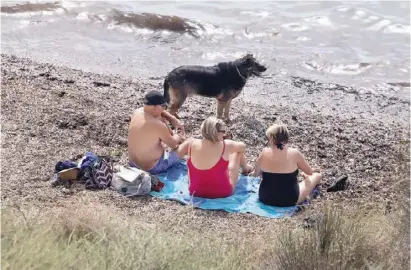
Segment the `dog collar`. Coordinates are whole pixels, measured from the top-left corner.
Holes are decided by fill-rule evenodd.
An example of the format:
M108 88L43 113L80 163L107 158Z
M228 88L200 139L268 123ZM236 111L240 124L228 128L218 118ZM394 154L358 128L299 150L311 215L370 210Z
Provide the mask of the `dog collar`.
M245 80L247 80L247 77L244 77L240 72L238 68L238 66L236 66L236 69L238 73L240 76L241 77Z

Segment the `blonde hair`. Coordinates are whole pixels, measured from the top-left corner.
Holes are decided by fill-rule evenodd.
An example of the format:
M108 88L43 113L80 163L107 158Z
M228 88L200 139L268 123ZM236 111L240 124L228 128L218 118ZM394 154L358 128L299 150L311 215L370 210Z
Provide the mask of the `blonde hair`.
M209 140L213 142L217 142L218 140L218 134L224 127L225 129L225 123L220 119L218 119L214 117L210 117L203 121L203 122L200 127L203 138Z
M266 136L270 139L274 145L282 145L283 143L287 143L289 139L289 133L288 129L286 125L282 123L277 123L272 125L267 129L266 134Z

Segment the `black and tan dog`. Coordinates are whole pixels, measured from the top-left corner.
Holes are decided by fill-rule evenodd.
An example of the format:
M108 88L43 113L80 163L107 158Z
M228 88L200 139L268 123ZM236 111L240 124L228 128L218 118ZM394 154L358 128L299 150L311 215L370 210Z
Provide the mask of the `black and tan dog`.
M261 64L254 58L252 54L248 54L243 57L234 61L228 62L222 62L214 66L181 66L171 71L166 77L164 83L164 96L169 104L169 112L177 117L177 112L188 96L196 95L217 98L217 117L222 118L224 113L224 119L228 120L231 101L240 94L248 79L253 75L260 76L267 68Z

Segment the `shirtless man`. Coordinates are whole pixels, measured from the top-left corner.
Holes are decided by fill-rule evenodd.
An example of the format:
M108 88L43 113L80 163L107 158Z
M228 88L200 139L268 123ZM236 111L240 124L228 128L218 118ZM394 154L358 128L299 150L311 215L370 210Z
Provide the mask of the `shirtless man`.
M183 135L178 133L174 134L172 130L167 126L163 119L169 121L173 127L179 130L184 131L182 123L175 117L166 111L167 105L163 95L158 91L152 90L145 95L144 100L144 107L135 110L131 118L128 135L128 151L130 166L137 166L146 171L152 174L158 174L166 172L166 170L175 164L184 157L183 153L188 151L181 151L189 146L187 142L183 143L185 139ZM168 146L173 150L167 153L164 146Z

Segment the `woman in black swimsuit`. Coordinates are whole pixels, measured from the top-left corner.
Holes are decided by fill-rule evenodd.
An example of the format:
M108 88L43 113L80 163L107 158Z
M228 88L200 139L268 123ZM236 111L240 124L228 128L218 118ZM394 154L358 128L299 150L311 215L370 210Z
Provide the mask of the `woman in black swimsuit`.
M266 134L268 138L270 147L263 149L257 160L255 171L256 176L262 175L262 181L259 190L259 198L262 203L269 205L285 207L286 206L294 206L302 203L309 196L312 191L320 182L322 177L318 170L313 170L307 162L302 154L296 149L288 146L289 134L287 127L283 124L275 124L267 129ZM304 180L298 184L297 177L300 168Z

